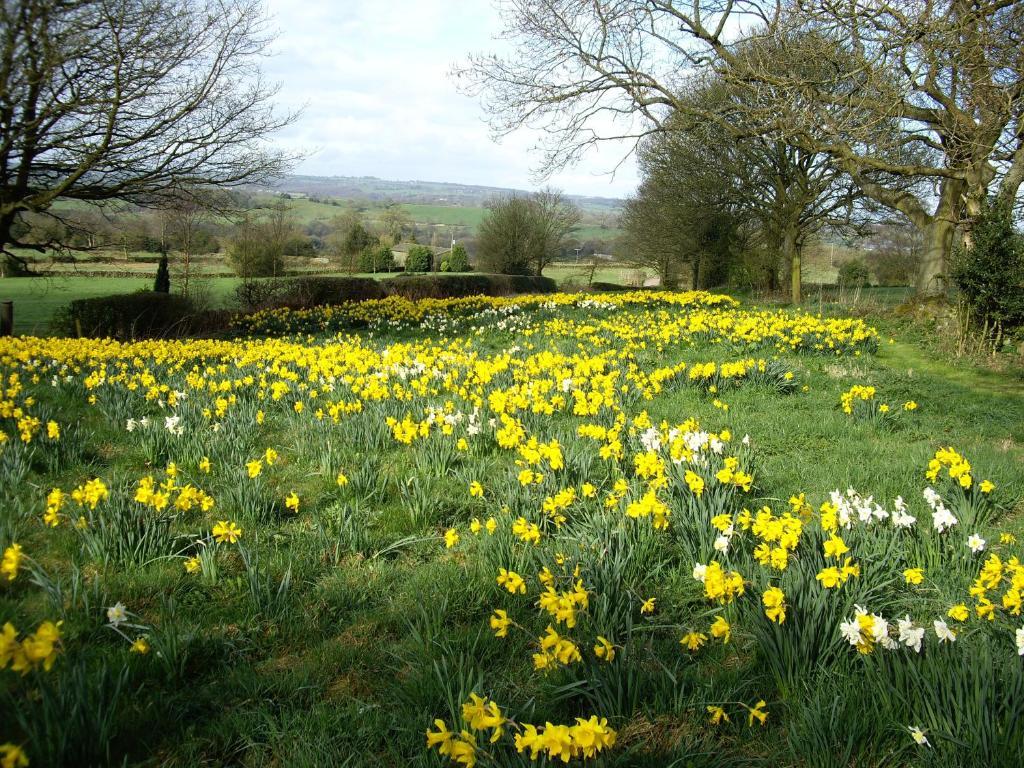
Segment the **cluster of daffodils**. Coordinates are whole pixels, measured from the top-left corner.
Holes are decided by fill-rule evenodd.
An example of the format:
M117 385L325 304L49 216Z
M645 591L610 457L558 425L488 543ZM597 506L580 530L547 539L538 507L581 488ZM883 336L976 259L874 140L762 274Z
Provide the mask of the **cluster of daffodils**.
M472 297L412 301L393 295L385 299L300 310L272 309L235 319L235 328L248 334L328 334L367 324L377 332L411 328L448 335L481 330L499 323L498 329L513 329L523 337L562 337L587 338L595 347L644 342L658 350L685 343L725 341L738 347L768 347L777 351L806 351L822 354L858 354L878 348L878 333L858 319L825 318L815 315L776 311L745 311L729 296L694 291L681 293L653 292L630 292L603 297L598 308L589 294L565 294L506 297ZM578 308L583 319L570 317Z
M876 398L877 391L874 386L864 385L855 385L840 395L840 407L845 414L857 417L864 417L868 418L879 417L885 418L897 412L889 403L879 402ZM903 403L899 410L910 412L917 410L918 404L911 399Z
M933 483L939 480L940 476L947 477L962 489L968 491L974 487L974 478L971 472L972 468L967 459L960 454L952 447L947 447L938 449L929 463L925 475L928 480ZM986 495L991 493L995 486L990 480L983 480L978 485L978 491Z
M528 754L533 762L544 756L549 761L560 760L567 763L574 759L589 759L614 746L618 734L608 724L607 718L592 716L588 718L577 717L573 725L546 723L542 726L516 722L507 717L493 700L471 692L469 700L462 705L461 717L463 726L457 733L450 730L443 719L434 720L434 730L426 729L426 744L428 749L436 748L441 755L449 757L455 763L471 768L476 765L481 749L477 741L479 733L490 744L496 744L508 730L514 731L514 746L519 754Z
M264 540L262 510L272 506L309 520L334 490L276 482L309 446L366 445L370 466L376 452L397 452L420 472L437 460L464 495L437 531L437 555L485 574L495 601L484 620L498 639L521 634L535 675L584 676L598 669L611 680L634 654L672 654L699 665L703 654L745 654L766 629L780 646L797 643L811 603L830 606L829 643L837 630L862 655L880 648L919 651L934 637L947 648L969 649L968 621L1000 631L1024 656L1024 627L1020 627L1024 569L984 523L992 489L953 448L940 448L928 468L929 489L888 504L850 489L810 501L802 492L781 503L761 496L751 440L734 435L724 391L755 384L786 393L800 386L781 354L857 355L874 349L878 335L862 322L779 311L745 310L727 296L638 292L601 298L567 295L412 302L401 298L305 311L275 310L238 320L239 330L314 335L131 343L85 339L0 339L0 460L49 451L64 453L81 437L71 423L51 421L38 392L77 397L95 420L106 419L147 462L127 494L90 475L70 491L55 487L46 495L44 524L96 530L94 512L125 506L140 520L161 520L175 543L164 555L211 584L233 545ZM452 725L436 720L426 744L460 766L492 761L498 743L547 763L594 758L615 744L616 734L603 716L578 717L572 724L519 724L489 699L473 693ZM60 648L60 625L46 622L25 638L5 625L0 660L18 671L50 667ZM660 420L662 394L688 387L719 409L717 425ZM951 555L976 578L959 604L923 611L942 583L934 564ZM149 652L150 628L120 602L107 608L107 624L137 655ZM745 718L751 727L768 721L767 703L704 702L711 726ZM686 589L705 599L674 604L657 582L666 565L698 560ZM854 387L840 397L844 412L891 412L872 387ZM635 543L654 566L627 578L605 568ZM13 541L2 552L0 580L16 581L28 555ZM877 598L878 578L907 601L902 619ZM345 331L359 324L378 331L405 330L401 342ZM295 436L294 446L263 449L266 434ZM331 481L336 464L325 458L312 474ZM351 494L364 490L372 469L353 476ZM493 331L516 334L513 345L497 343ZM38 541L15 532L35 557ZM349 477L339 471L335 485L346 489ZM37 523L39 535L61 536Z
M6 622L0 631L0 670L9 668L23 675L40 668L48 672L53 668L61 648L61 627L63 622L43 621L33 633L26 635L19 640L19 632L11 622Z
M840 634L860 653L866 655L871 653L878 647L892 651L907 648L917 653L921 653L927 630L926 626L917 625L908 614L892 623L879 614L869 613L865 607L856 605L854 617L840 623ZM956 641L957 635L944 619L937 619L932 622L932 630L939 643L952 643ZM958 616L959 612L954 610L951 615Z
M737 522L741 530L749 530L758 542L753 551L753 556L758 563L778 571L785 571L792 554L799 544L804 522L799 517L787 512L777 516L766 505L753 515L745 509L737 516Z
M15 370L9 372L4 378L0 378L0 453L11 439L11 433L16 434L22 445L27 446L45 433L45 441L53 443L59 441L61 436L60 424L53 420L48 420L44 423L40 417L32 413L32 409L38 404L36 398L25 393L25 384L19 372Z
M545 566L537 576L542 588L536 603L541 613L554 620L554 625L548 625L543 635L536 639L537 652L533 656L534 668L539 671L548 672L556 668L578 662L582 660L579 646L569 637L558 632L555 625L565 625L568 630L576 627L579 613L587 610L589 606L589 593L579 575L579 565L566 577L569 588L562 590L556 589L556 575ZM520 574L501 567L496 578L496 583L513 595L527 595L526 582ZM516 626L505 609L496 609L490 619L490 626L497 637L507 637L511 626ZM610 662L614 657L614 649L606 639L599 638L595 651L596 656ZM565 558L559 554L560 567L565 565Z
M969 594L975 601L974 612L977 618L992 622L1000 613L1005 617L1013 616L1018 621L1024 605L1024 566L1016 556L1011 557L1005 562L994 552L984 562L977 577L969 589ZM1015 640L1019 654L1024 655L1024 628L1016 630Z
M207 513L215 507L214 499L201 489L189 484L182 486L177 485L177 467L172 463L167 466L165 480L158 485L152 475L145 476L139 480L135 490L134 501L158 512L170 508L186 513L196 507Z
M66 493L59 488L54 488L48 493L46 501L46 508L43 518L44 525L57 528L66 517L63 512L68 501L74 502L79 512L88 511L94 511L101 502L109 499L110 490L101 478L93 478L74 488L70 493ZM74 523L80 528L87 526L87 521L84 515L79 514Z
M708 564L695 564L693 571L693 578L703 584L705 597L709 600L725 605L730 603L745 593L745 586L743 576L735 571L726 571L718 561L712 561Z

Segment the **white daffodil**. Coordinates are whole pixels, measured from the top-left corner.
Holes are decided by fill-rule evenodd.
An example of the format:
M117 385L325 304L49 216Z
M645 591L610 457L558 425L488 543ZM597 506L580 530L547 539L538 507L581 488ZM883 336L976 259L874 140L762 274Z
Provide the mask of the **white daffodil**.
M125 605L118 601L114 606L109 607L106 612L108 622L115 627L127 620L127 613Z
M915 627L908 614L905 618L897 621L897 626L899 634L899 641L909 648L912 648L915 652L920 653L925 632L924 627Z
M935 634L941 642L955 642L956 638L955 632L951 631L944 620L936 620L933 622Z
M908 729L912 737L917 744L923 746L931 746L923 730L917 726L908 726Z
M858 620L854 619L850 621L845 621L840 624L840 631L844 638L853 646L857 646L861 641L860 629Z
M945 506L940 503L933 513L933 525L937 532L942 533L958 523L957 519Z

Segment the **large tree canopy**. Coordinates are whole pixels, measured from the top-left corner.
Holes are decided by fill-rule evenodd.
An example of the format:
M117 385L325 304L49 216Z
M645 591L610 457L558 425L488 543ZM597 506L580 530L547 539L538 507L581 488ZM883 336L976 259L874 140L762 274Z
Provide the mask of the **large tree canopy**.
M507 0L504 4L506 36L513 45L509 56L480 55L457 73L470 92L482 95L497 133L529 125L543 128L549 140L542 168L548 172L576 160L590 145L607 139L636 138L663 131L672 115L684 111L729 129L741 123L743 132L776 138L805 151L828 155L874 200L906 216L922 233L926 244L917 286L922 293L940 290L956 230L967 231L987 192L997 191L1002 199L1016 200L1024 174L1024 4L1018 0L945 0L941 2L855 0L775 3L768 0ZM687 79L712 73L751 95L740 111L699 110L679 99Z
M266 148L262 139L291 119L274 113L271 100L276 90L261 79L258 64L269 42L262 11L256 0L5 0L0 5L0 249L20 245L11 231L22 214L52 212L54 202L61 199L97 202L119 200L155 206L196 189L260 181L280 173L289 158Z

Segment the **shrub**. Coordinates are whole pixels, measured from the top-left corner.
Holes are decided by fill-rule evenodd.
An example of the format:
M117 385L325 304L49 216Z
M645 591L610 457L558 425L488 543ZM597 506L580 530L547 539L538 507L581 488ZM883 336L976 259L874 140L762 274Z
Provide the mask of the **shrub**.
M912 227L892 225L880 228L872 239L874 247L866 254L865 259L877 285L884 286L899 286L913 285L919 267L923 242L920 233Z
M971 248L959 248L955 251L951 272L953 283L960 291L962 303L966 305L966 325L976 328L986 343L996 350L1006 335L1024 324L1024 238L1015 230L1009 205L988 206L977 219L973 229L973 242Z
M74 300L54 320L55 331L72 336L80 335L126 339L175 336L189 332L194 313L194 307L190 300L182 296L153 292L134 293Z
M478 259L489 271L507 274L541 274L544 267L557 256L567 235L579 224L581 214L577 206L555 190L545 189L526 197L515 194L493 200L487 206L488 210L478 228Z
M854 259L842 263L838 271L838 284L843 287L866 287L870 285L870 274L867 264L861 259Z
M275 279L245 279L234 289L235 303L245 312L249 312L278 305L280 299L287 287L284 281Z
M409 247L405 265L405 271L410 273L415 272L427 272L431 271L433 262L433 253L429 247L418 245L413 245Z
M468 253L462 244L455 244L448 256L441 262L441 272L465 272L469 270Z
M359 271L371 273L392 271L395 267L394 256L390 248L385 246L378 246L365 249L360 255L358 265Z

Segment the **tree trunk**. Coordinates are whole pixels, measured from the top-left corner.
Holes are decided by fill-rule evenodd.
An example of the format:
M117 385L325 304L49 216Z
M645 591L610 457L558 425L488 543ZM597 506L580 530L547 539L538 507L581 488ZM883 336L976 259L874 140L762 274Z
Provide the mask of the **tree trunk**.
M786 229L783 235L781 246L782 258L790 265L791 277L791 302L798 305L802 299L802 274L801 255L798 241L799 233L798 226L790 225Z
M923 296L933 296L944 295L946 288L946 270L952 246L955 227L951 219L941 215L941 210L923 230L923 241L922 256L916 282L917 294Z

